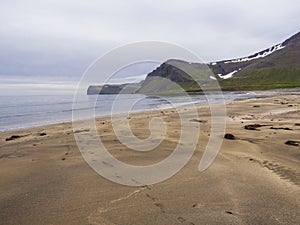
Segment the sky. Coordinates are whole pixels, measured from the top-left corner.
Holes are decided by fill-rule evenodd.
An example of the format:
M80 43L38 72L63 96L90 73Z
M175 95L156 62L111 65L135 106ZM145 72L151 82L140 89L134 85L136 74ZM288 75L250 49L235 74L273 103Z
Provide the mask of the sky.
M205 62L209 62L246 56L274 45L281 42L299 31L300 27L299 20L300 4L299 0L253 0L249 1L233 0L187 0L183 1L175 0L156 0L91 0L87 1L77 0L0 0L0 95L7 95L19 93L27 94L46 93L72 93L77 83L88 66L97 58L114 48L134 42L153 40L167 42L179 45L190 50L202 58ZM146 70L137 75L137 80L141 80L141 75L146 75ZM132 76L126 80L135 81ZM126 78L122 77L116 83L120 82Z

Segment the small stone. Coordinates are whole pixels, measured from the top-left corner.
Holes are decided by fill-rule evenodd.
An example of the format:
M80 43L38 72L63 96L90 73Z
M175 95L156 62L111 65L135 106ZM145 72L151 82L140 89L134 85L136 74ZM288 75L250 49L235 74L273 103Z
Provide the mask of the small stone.
M244 129L249 130L258 130L256 129L265 125L255 124L250 124L252 125L248 125L244 126Z
M285 142L286 145L297 146L299 146L299 142L297 141L289 140Z
M236 139L234 135L229 133L226 133L224 137L225 139L234 140Z

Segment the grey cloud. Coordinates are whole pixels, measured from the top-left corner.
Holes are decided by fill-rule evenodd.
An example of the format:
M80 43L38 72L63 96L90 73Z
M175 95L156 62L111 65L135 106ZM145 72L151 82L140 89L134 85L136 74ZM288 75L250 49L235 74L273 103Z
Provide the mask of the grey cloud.
M3 0L0 6L0 31L1 35L0 52L0 74L15 75L75 76L79 78L89 63L106 52L111 48L131 42L147 40L154 40L171 42L188 48L207 61L238 57L245 55L270 46L283 40L299 30L298 13L300 9L300 2L295 0L286 1L258 0L247 1L227 0L213 1L209 0L165 1L136 0L128 1L118 1L46 0L42 1L34 0Z

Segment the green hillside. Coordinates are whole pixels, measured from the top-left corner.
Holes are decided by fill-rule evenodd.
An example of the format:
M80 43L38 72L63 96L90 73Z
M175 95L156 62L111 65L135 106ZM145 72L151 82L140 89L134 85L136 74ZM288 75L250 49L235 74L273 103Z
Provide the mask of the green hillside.
M182 91L175 83L179 85L186 91L194 92L202 90L194 80L195 77L202 87L209 89L215 89L217 84L210 78L213 73L218 80L222 90L259 90L283 88L289 88L300 87L300 32L293 36L282 43L244 58L228 60L207 64L194 63L190 63L179 60L169 60L161 65L148 75L142 86L137 93L172 93ZM235 72L231 78L223 79L227 74ZM189 75L192 74L193 78Z

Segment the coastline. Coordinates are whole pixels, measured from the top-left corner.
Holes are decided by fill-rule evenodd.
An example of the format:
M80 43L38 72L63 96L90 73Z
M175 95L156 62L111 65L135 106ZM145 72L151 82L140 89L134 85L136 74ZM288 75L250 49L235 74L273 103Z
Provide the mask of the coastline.
M228 103L234 101L242 101L247 99L266 98L281 95L291 95L296 94L300 95L300 88L296 89L282 89L265 91L245 92L237 92L231 95L232 92L223 92L224 96L224 100ZM13 131L20 131L35 128L52 125L57 125L59 124L72 122L72 114L70 114L69 117L61 118L57 120L51 121L43 121L39 118L38 122L35 122L31 124L22 123L17 126L16 122L10 127L7 123L0 131L2 133ZM133 111L133 113L145 113L157 110L157 111L170 109L174 107L170 106L163 107L159 107L154 109L138 109ZM195 107L202 106L208 106L208 103L202 103L200 99L199 102L193 102L189 103L197 106ZM102 115L97 115L96 118L100 119L109 117L110 113L106 112ZM190 104L184 104L175 107L189 107ZM226 100L227 96L230 96L230 98L235 95L237 95L232 99ZM72 111L72 108L62 111ZM21 114L16 117L23 116L27 116L26 114L21 116ZM63 104L68 104L68 102L63 102ZM69 95L63 97L70 97ZM126 113L118 113L121 114L127 114ZM241 94L241 97L237 96ZM48 111L43 113L49 113ZM249 95L247 98L247 93ZM35 107L38 105L34 105ZM26 106L29 107L31 106ZM8 116L11 117L13 116Z
M189 163L177 174L165 182L140 188L123 186L111 182L101 177L93 171L83 159L75 143L71 122L57 124L0 133L0 172L1 176L0 185L4 191L0 195L0 219L5 224L151 224L159 222L161 224L216 224L220 223L233 224L295 224L300 220L297 216L300 206L295 197L300 194L299 166L300 158L300 147L284 144L290 140L300 142L299 134L300 102L299 95L287 95L234 101L227 104L227 132L235 136L234 140L224 139L219 155L210 168L200 174L197 168L210 134L210 117L209 107L201 105L198 109L200 122L191 121L191 125L200 127L200 138L195 153ZM180 127L177 113L171 108L154 110L149 112L135 112L128 117L134 133L140 138L146 138L149 134L147 123L154 117L160 117L167 123L169 132L164 143L155 150L145 154L128 149L117 141L112 131L110 119L106 117L97 118L96 123L99 134L110 151L116 158L134 165L146 165L160 161L171 153L175 145ZM261 124L256 130L246 130L245 125ZM13 135L23 136L14 140L5 141ZM189 113L189 105L181 108Z

